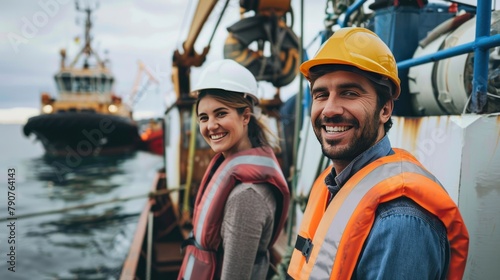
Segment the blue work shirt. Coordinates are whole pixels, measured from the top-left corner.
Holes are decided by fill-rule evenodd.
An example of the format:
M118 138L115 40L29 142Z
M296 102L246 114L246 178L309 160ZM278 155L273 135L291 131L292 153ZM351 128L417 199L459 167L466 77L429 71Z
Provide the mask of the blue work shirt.
M446 279L450 260L450 249L445 226L438 218L427 211L406 196L378 205L373 226L363 246L352 279L413 279L417 280L430 279ZM325 178L325 182L333 198L351 176L370 163L381 157L394 154L387 134L383 139L357 157L337 176L333 167L330 174Z

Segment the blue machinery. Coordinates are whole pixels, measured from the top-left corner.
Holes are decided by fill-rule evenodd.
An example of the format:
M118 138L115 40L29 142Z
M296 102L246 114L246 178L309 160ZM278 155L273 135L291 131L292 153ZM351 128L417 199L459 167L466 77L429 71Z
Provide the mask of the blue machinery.
M478 0L477 7L476 36L474 41L469 43L442 50L430 55L426 55L418 58L414 58L398 62L398 69L403 70L414 66L447 58L454 56L475 51L473 82L473 89L471 98L470 111L473 113L481 113L486 104L487 96L488 66L488 49L500 45L500 34L490 36L490 31L491 11L492 5L491 1L485 0ZM367 0L358 0L346 10L344 19L338 21L341 27L346 27L352 13L361 7Z

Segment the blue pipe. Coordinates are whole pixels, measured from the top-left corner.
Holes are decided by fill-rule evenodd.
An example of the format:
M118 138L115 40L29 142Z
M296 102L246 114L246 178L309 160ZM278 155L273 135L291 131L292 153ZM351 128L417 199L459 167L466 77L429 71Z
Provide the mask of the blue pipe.
M354 3L355 4L350 5L344 14L344 19L338 19L338 23L340 26L341 27L347 27L347 24L352 13L353 13L361 7L367 0L359 0Z
M483 38L476 39L476 41L460 45L447 49L438 51L436 53L423 56L416 58L408 59L397 63L398 69L406 69L414 66L447 58L471 52L475 49L487 49L500 45L500 34L492 36ZM486 71L488 67L488 51L486 51L487 56L486 65ZM473 66L476 67L476 65Z
M302 104L303 116L305 115L309 116L310 114L309 109L311 105L311 101L310 86L306 86L304 89L305 92L302 100ZM306 50L303 50L303 55L304 61L310 60L309 59Z
M473 88L471 95L471 100L470 109L472 113L481 113L487 102L488 69L489 49L481 46L475 47L474 59ZM483 38L487 38L490 36L491 14L491 0L484 0L482 1L478 1L477 7L476 30L476 42Z

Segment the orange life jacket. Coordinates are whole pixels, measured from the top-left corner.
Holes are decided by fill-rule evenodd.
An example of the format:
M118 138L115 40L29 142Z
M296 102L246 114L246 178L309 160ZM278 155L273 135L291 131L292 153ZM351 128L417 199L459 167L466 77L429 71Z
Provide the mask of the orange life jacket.
M451 251L451 256L447 279L462 279L467 259L469 238L467 230L458 208L435 177L426 170L414 157L404 150L394 149L395 154L381 158L367 165L349 179L328 205L328 192L324 180L331 170L332 166L328 167L316 180L312 189L299 231L297 242L288 269L288 274L294 279L351 279L364 243L372 227L375 217L375 213L379 204L404 196L411 199L440 219L446 228Z
M277 204L274 228L269 248L273 245L283 228L287 216L290 197L289 189L278 162L271 148L265 147L249 149L233 155L220 162L223 158L222 154L218 154L211 160L198 191L193 216L193 236L187 244L183 262L178 279L214 279L218 267L217 254L221 241L220 230L222 222L224 206L229 195L235 186L239 183L267 183L275 187L281 197L277 197Z

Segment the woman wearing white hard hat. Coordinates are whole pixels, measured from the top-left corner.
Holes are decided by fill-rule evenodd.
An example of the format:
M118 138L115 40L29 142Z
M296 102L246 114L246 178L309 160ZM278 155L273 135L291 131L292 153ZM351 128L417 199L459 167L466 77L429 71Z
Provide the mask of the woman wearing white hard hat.
M185 255L178 279L266 279L270 261L269 250L273 245L283 228L287 215L290 196L287 184L270 143L271 132L255 115L257 101L257 83L252 73L247 69L233 60L225 59L211 63L205 68L193 90L197 95L196 111L201 134L216 154L208 166L197 194L193 216L193 236L184 242Z

